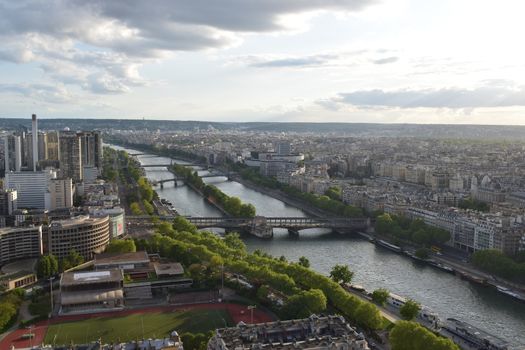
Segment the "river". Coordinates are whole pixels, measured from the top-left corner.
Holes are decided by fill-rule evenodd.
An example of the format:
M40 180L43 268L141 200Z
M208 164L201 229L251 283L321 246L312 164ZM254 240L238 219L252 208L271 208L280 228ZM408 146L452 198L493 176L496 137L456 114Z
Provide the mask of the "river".
M525 349L525 304L514 300L491 289L472 284L455 276L418 263L356 237L329 233L325 230L314 229L301 231L298 238L289 236L286 230L274 229L274 239L263 240L250 236L243 237L249 251L259 249L274 256L284 255L288 260L297 261L301 255L308 258L314 270L327 274L335 264L347 264L355 274L354 281L369 290L383 287L394 293L411 298L429 307L439 314L442 319L453 317L467 322L507 340L511 345L509 349ZM212 183L229 195L237 196L244 202L252 203L256 208L258 214L268 216L307 216L302 211L264 194L250 189L239 183L230 181L223 177L205 178L205 182ZM221 216L220 212L189 188L181 183L176 188L173 183L167 182L163 189L157 188L159 196L170 201L181 215L202 216ZM167 170L159 168L146 168L146 176L153 181L173 177ZM165 164L170 162L169 158L148 156L137 156L142 164ZM130 149L130 153L139 153ZM199 171L201 175L207 171Z

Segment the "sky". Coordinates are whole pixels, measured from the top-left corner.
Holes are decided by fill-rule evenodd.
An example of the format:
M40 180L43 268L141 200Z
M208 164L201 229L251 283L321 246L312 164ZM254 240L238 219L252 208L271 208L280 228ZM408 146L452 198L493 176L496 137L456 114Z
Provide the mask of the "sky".
M525 124L525 47L523 41L525 2L516 0L242 0L44 0L0 0L0 117L28 117L34 112L41 118L131 118L224 121L407 123Z

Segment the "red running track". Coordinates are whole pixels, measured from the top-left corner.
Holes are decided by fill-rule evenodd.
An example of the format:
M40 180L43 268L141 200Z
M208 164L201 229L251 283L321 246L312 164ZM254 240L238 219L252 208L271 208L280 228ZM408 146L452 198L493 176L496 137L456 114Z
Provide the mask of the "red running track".
M119 317L134 314L139 314L159 312L176 311L195 309L226 309L235 324L241 321L249 324L251 320L251 311L244 305L229 303L213 303L211 304L197 304L172 306L152 307L140 309L117 311L78 315L64 315L55 317L47 321L42 321L33 325L32 329L17 329L6 336L0 343L0 350L10 350L12 345L16 348L28 348L32 345L35 346L41 344L44 340L49 324L54 324L71 321L76 321L90 318L111 317ZM260 309L253 309L253 323L259 323L274 321L272 317ZM27 333L32 333L36 336L31 340L24 340L20 338Z

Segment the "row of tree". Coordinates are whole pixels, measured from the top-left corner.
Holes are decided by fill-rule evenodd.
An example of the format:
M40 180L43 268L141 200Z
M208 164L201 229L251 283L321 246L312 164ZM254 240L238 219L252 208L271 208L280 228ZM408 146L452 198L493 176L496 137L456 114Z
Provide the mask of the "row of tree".
M369 329L380 329L384 323L377 307L346 292L335 280L341 281L348 280L348 274L345 267L334 269L332 276L334 280L313 271L297 263L292 263L264 255L254 254L248 254L244 244L237 235L228 234L224 240L211 233L202 232L196 233L176 231L169 236L157 234L146 240L136 240L137 249L143 249L176 259L187 267L197 263L208 270L210 276L217 276L222 265L227 271L244 276L257 287L265 285L287 296L287 301L284 307L278 313L285 318L292 318L298 316L301 312L298 305L308 305L310 312L322 312L329 303L350 319ZM183 217L178 221L185 221ZM303 291L312 291L304 294ZM293 298L296 294L301 296ZM314 291L318 289L321 293Z
M518 283L525 283L525 262L520 262L520 260L515 260L498 250L484 250L480 251L477 251L471 255L471 262L477 267L487 272Z
M375 229L379 234L391 236L393 238L402 241L409 241L424 246L428 246L432 244L443 244L451 239L449 231L427 225L420 219L411 220L403 216L385 213L378 216L377 215Z
M346 292L339 284L351 282L353 274L346 265L337 265L333 267L329 278L317 273L308 268L309 262L307 258L301 257L298 262L288 262L284 257L276 258L259 251L249 254L244 244L237 234L227 234L223 240L211 233L203 232L196 233L196 228L184 218L180 217L171 225L158 222L157 227L162 234L156 234L149 239L135 240L136 248L158 253L182 262L191 276L205 283L218 283L223 267L226 271L246 277L256 288L251 294L263 302L268 301L267 296L272 292L285 297L285 303L282 308L275 310L283 319L309 316L310 313L324 312L329 304L349 319L368 329L380 329L385 325L377 307ZM392 339L393 349L422 349L412 345L428 341L429 349L450 350L457 350L456 346L450 341L437 336L413 322L399 322L393 327ZM416 317L420 308L419 304L409 300L401 313L405 319L410 320ZM373 300L380 305L384 304L389 294L387 290L378 290L373 293ZM408 343L401 340L399 335L409 331L412 337Z
M244 203L237 197L229 196L213 185L206 185L196 171L182 165L177 164L172 167L175 174L183 177L185 181L203 193L208 199L221 207L230 215L236 217L254 217L256 214L256 209L252 204Z
M360 217L364 215L362 209L349 205L345 205L341 200L341 189L336 187L332 187L328 189L326 195L321 196L316 194L303 192L295 188L279 182L274 178L264 176L252 169L236 164L231 167L240 174L242 178L260 186L281 190L290 196L304 201L310 205L334 214L339 216L352 217Z
M62 272L84 263L84 259L79 253L74 250L71 250L68 255L60 259L53 255L52 254L40 256L37 263L37 276L40 278L48 278Z
M461 350L452 340L435 335L435 334L417 323L408 321L397 321L391 331L389 337L391 348L393 350L419 350L423 349L428 350Z
M7 329L15 322L18 315L18 311L23 300L24 295L24 291L20 289L15 289L0 296L0 334Z

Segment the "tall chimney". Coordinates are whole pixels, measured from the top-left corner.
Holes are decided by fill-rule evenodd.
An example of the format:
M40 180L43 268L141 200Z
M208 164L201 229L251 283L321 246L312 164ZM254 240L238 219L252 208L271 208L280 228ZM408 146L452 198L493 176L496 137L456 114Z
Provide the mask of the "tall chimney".
M32 114L32 151L33 167L33 171L36 171L37 167L38 157L38 131L37 118L36 114Z

